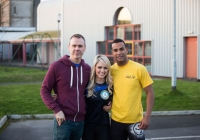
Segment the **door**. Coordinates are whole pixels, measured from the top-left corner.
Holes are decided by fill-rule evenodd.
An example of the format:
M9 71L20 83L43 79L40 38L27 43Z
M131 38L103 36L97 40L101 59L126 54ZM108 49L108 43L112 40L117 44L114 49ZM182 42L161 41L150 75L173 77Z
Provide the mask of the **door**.
M186 78L197 78L197 37L189 37L187 38L186 39Z

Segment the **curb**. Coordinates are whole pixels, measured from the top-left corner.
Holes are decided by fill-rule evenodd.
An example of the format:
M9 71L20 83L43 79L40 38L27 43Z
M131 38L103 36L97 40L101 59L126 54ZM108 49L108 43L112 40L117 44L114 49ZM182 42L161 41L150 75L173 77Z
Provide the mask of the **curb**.
M7 116L2 116L4 117L0 119L0 128L4 125L7 120Z
M175 115L196 115L200 114L200 110L186 110L184 111L153 111L151 115L152 116L160 116Z
M150 139L145 139L145 140L175 140L176 139L176 140L183 140L184 138L185 140L196 139L197 140L198 138L200 138L200 136L163 137L163 138L150 138ZM197 139L196 138L197 138Z
M34 115L9 115L9 117L7 118L12 119L50 119L54 118L54 114L38 114Z
M6 115L2 118L0 120L0 129L3 126L8 119L12 119L16 120L21 119L52 119L54 118L54 114L43 114L27 115L22 115L12 114L14 115L10 115L6 116ZM153 111L151 115L152 116L166 116L170 115L168 116L173 115L198 115L200 114L200 110L186 110L184 111ZM145 115L145 112L144 113Z

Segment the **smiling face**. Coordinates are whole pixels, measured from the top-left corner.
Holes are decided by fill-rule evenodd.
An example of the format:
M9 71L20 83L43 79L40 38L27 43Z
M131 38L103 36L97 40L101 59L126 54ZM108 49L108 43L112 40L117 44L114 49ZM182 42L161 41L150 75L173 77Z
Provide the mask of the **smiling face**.
M74 63L79 64L81 60L83 53L84 55L85 49L86 49L84 40L82 38L78 38L75 37L71 38L68 48L68 49L70 53L70 60Z
M126 64L128 61L128 57L127 56L128 50L126 48L124 43L123 42L119 42L117 43L113 43L112 46L112 52L113 56L116 61L118 65L122 66Z
M96 64L95 68L96 76L96 81L105 81L105 77L107 76L109 69L108 71L108 67L105 62L100 61Z

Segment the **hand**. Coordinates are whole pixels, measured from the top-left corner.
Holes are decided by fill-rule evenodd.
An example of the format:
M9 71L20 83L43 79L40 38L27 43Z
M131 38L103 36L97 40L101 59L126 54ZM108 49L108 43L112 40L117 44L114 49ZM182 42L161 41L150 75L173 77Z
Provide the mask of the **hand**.
M140 123L139 128L145 130L147 129L150 123L150 117L144 117Z
M57 94L52 94L52 97L55 101L57 98Z
M109 112L111 109L112 105L111 104L111 100L108 104L103 106L104 111Z
M63 112L64 111L59 111L55 116L59 126L61 125L64 120L65 122L65 116Z

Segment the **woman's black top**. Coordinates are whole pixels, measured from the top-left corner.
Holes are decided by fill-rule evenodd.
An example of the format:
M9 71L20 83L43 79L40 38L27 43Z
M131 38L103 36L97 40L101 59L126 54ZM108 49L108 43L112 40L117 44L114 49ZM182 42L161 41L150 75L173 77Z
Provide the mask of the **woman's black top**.
M108 86L106 82L102 84L96 84L93 90L93 92L95 96L90 96L88 99L87 95L87 91L86 94L86 108L85 125L93 126L96 125L102 125L109 124L109 116L108 112L104 111L103 106L108 104L112 99L112 97L110 93L108 91Z

